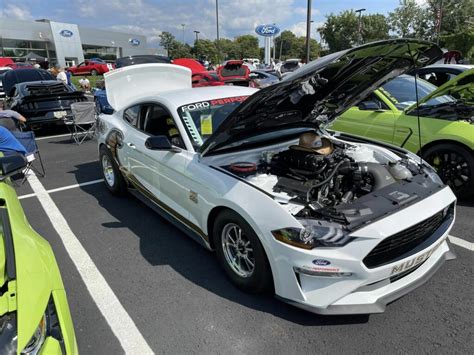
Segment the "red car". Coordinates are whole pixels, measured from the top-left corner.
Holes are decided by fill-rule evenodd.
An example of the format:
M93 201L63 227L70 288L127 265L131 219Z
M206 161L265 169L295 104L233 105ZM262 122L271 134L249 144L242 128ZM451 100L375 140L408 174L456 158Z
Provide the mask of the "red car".
M222 81L220 81L218 76L216 72L214 71L206 71L204 72L203 72L192 74L192 87L198 87L217 86L221 86L226 84Z
M247 67L242 60L229 60L217 69L217 73L220 81L222 81L226 84L236 85L241 86L249 86L250 80L250 71L248 67Z
M90 60L86 60L76 66L71 67L67 69L73 75L101 75L111 70L115 69L114 64L107 63L100 61Z

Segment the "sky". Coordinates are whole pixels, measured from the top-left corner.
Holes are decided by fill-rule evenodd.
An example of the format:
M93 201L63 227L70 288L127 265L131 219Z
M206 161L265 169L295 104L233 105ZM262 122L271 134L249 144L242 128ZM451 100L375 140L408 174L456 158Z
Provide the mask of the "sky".
M98 28L145 35L150 47L158 47L159 35L162 31L168 31L174 34L178 40L182 41L184 23L184 38L187 43L193 43L195 37L194 30L200 31L200 38L216 39L215 0L61 0L0 0L0 22L2 17L30 20L45 18L59 22L76 23L83 27ZM274 23L283 30L291 30L297 35L305 35L307 0L219 0L219 28L221 37L231 38L244 34L254 34L255 27L260 24ZM312 11L313 27L312 38L320 38L316 30L325 20L326 15L348 9L367 8L366 13L378 13L387 14L399 5L400 0L313 0Z

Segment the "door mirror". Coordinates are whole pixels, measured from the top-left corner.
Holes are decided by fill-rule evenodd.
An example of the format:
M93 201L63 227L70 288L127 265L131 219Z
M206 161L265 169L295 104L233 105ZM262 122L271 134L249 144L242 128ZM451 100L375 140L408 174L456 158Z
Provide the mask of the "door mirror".
M364 101L360 103L359 104L358 106L359 110L367 110L374 111L381 110L381 104L375 101Z
M4 157L0 157L0 170L1 168L0 177L0 181L2 181L8 177L24 169L28 165L23 155L19 154Z
M145 147L151 150L172 150L174 149L171 143L167 137L163 135L158 135L160 136L152 136L147 139L145 143Z

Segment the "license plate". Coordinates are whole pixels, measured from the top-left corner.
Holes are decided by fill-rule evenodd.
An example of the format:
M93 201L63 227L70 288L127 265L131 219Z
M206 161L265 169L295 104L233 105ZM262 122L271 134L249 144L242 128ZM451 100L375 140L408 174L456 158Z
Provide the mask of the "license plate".
M59 119L60 118L65 118L63 117L67 116L67 111L56 111L54 112L53 113L54 117Z

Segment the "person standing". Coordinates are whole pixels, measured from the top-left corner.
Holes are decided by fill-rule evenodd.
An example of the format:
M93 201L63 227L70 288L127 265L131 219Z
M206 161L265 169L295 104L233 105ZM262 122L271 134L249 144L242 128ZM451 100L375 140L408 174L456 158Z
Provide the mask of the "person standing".
M56 75L57 80L61 81L66 85L68 85L67 75L66 74L64 68L60 67L57 76Z

